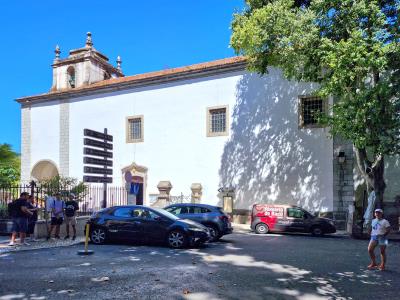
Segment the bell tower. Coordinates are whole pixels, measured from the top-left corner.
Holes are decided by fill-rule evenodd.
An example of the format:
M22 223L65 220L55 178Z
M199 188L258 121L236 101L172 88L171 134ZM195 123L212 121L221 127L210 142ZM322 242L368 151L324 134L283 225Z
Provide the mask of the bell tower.
M55 58L52 65L53 69L53 81L51 91L58 91L77 88L84 86L87 86L96 82L113 78L123 77L121 66L122 60L118 55L116 68L109 63L108 57L98 51L93 47L92 36L90 32L87 33L85 46L82 48L71 50L67 58L60 58L61 49L57 44L55 51Z

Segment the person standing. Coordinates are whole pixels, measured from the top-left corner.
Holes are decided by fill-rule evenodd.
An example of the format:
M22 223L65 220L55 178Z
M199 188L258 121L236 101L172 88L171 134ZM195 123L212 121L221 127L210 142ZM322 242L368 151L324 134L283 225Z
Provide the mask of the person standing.
M390 231L390 225L388 221L383 218L383 209L375 209L375 219L372 220L371 227L371 233L370 231L371 237L370 242L368 248L369 255L371 259L371 263L368 265L368 269L373 269L377 267L381 271L385 270L386 260L386 249L388 242L387 236ZM380 250L381 262L379 266L376 261L375 253L375 249L379 244Z
M76 223L77 225L76 216L76 211L79 210L79 206L76 200L75 201L76 197L75 196L72 192L69 196L69 200L65 203L65 214L66 234L65 239L69 239L70 237L69 232L70 234L69 228L70 230L69 225L71 225L73 232L72 240L76 240Z
M14 246L16 243L16 238L18 233L20 237L20 244L30 246L26 241L25 243L25 238L28 227L28 216L33 215L33 213L27 209L27 199L29 195L27 192L22 192L19 199L15 200L12 204L12 218L13 222L11 239L9 245L10 246Z
M51 207L51 222L50 229L48 233L47 240L49 240L54 229L55 227L55 238L58 239L61 237L59 235L60 231L60 227L63 222L64 216L64 212L65 204L61 199L61 195L60 193L56 193L54 198L53 199L52 203L50 203Z
M36 241L33 236L36 222L37 222L38 218L38 209L35 205L34 195L29 195L27 202L27 206L29 211L33 213L32 216L29 216L28 219L27 239L29 238L32 241Z

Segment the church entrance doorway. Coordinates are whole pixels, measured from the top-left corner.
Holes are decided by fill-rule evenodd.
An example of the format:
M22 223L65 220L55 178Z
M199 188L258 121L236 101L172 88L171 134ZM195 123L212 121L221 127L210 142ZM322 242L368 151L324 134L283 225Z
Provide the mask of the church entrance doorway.
M122 169L122 172L128 193L128 204L145 205L149 205L146 198L147 178L147 168L143 166L137 165L136 163L132 163L132 164Z
M136 205L143 205L143 198L144 200L143 193L143 184L144 182L143 177L139 176L134 176L132 177L131 186L131 194L134 194L136 197Z

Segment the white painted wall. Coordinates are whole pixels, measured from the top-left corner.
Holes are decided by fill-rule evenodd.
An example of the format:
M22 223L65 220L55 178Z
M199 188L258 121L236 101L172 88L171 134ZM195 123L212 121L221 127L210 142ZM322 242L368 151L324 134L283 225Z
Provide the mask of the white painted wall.
M31 112L31 171L35 164L42 160L50 160L56 164L57 168L59 168L59 139L60 125L59 120L60 116L59 101L51 101L51 102L40 104L36 104L32 105Z
M133 162L148 168L147 194L157 192L156 186L160 180L170 180L173 186L171 195L190 194L190 184L200 182L204 188L202 202L214 204L218 202L217 191L220 186L236 185L238 193L236 208L248 208L255 202L294 203L312 210L332 210L333 193L332 180L332 141L326 137L326 129L298 129L297 96L310 93L312 85L289 82L282 79L280 72L273 70L266 77L240 72L137 89L116 93L73 99L70 104L70 176L83 178L83 128L101 131L106 127L114 137L114 184L123 184L121 170ZM206 137L206 107L229 105L231 120L230 136L216 137ZM126 116L144 115L144 143L127 144L125 140L125 126ZM56 148L37 146L38 138L32 140L32 148L36 155L53 156ZM33 127L46 127L45 123L40 125L36 122ZM53 134L56 126L50 130Z

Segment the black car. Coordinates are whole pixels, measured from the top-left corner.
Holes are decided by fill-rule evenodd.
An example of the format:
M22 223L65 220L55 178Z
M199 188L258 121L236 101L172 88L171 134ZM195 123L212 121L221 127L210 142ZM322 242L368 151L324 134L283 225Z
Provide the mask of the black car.
M229 216L223 211L221 207L214 206L205 204L187 203L179 203L181 204L176 204L165 207L164 209L173 214L179 218L183 219L187 219L198 222L209 228L211 236L211 241L216 241L224 235L232 233L232 228Z
M173 248L182 248L203 243L210 239L210 234L208 229L199 223L188 220L182 220L162 209L152 208L136 205L138 206L118 206L107 208L97 212L89 219L88 224L90 224L90 241L96 244L102 244L108 241L124 241L155 242L164 242Z

